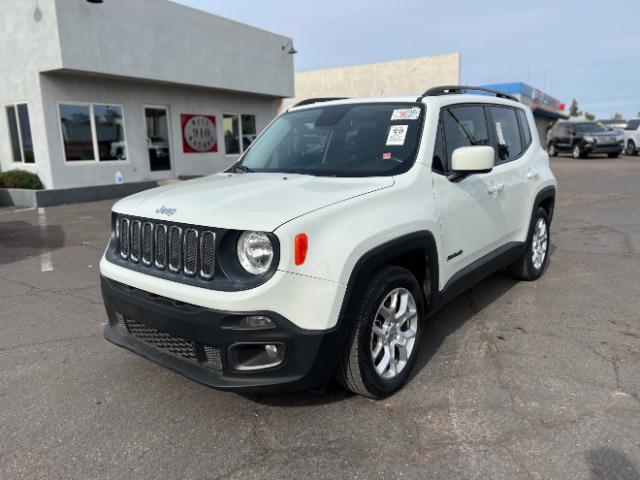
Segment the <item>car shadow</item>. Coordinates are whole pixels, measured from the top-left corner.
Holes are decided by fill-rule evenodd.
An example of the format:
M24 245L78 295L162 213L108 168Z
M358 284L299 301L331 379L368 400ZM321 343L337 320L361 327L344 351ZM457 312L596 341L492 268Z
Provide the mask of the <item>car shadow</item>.
M427 319L421 350L408 383L414 382L415 378L437 352L447 337L458 330L470 319L480 311L497 300L519 282L502 270L488 277L454 299L433 315ZM250 401L270 406L300 407L336 403L352 398L354 394L346 391L333 380L324 390L276 394L261 394L237 393ZM460 309L459 302L464 302L464 308Z
M52 251L63 247L65 242L65 234L63 228L59 226L53 225L42 227L23 221L12 221L4 222L0 221L0 265L18 262L35 256L45 251Z
M640 480L640 474L638 470L626 455L611 448L604 447L590 450L586 453L586 458L590 468L592 480L605 480L609 479L622 480Z

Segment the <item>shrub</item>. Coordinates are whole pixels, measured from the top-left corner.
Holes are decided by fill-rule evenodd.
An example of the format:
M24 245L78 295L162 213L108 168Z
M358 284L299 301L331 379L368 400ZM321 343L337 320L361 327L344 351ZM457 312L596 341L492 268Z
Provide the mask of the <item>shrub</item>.
M36 174L21 170L11 170L4 172L0 172L0 188L17 188L37 190L44 188L39 178Z

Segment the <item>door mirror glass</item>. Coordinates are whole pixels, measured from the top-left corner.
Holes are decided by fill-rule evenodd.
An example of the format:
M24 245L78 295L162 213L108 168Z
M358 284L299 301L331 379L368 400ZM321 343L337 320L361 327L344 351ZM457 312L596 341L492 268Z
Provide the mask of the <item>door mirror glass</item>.
M467 146L454 149L452 156L452 169L454 174L463 175L474 173L486 173L492 170L494 164L495 152L493 147L487 146Z

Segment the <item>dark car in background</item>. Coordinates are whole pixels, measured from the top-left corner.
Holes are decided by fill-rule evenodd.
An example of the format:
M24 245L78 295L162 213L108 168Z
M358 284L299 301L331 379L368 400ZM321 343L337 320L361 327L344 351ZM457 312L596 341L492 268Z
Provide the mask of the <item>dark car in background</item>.
M559 121L554 124L547 134L547 148L550 156L555 156L561 153L571 153L574 158L585 158L592 154L607 154L609 158L616 158L622 153L624 146L623 136L618 132L611 130L599 122L589 121Z

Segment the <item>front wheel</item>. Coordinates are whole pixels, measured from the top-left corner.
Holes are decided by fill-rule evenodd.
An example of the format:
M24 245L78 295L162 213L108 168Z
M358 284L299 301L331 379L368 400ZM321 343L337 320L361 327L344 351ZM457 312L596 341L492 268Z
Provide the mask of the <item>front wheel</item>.
M355 393L375 399L384 398L401 388L407 380L415 362L421 341L421 332L424 313L424 304L420 288L416 279L408 270L395 266L386 266L377 272L369 282L356 311L356 317L337 377L338 382L347 389Z
M583 150L579 144L575 144L572 150L572 155L574 159L578 159L586 157Z
M523 253L513 264L509 266L509 272L515 277L521 280L531 281L540 278L546 270L549 261L550 231L549 217L545 209L538 207L534 215L526 247Z
M556 157L557 155L557 151L555 146L553 142L550 142L548 148L548 153L550 157Z
M619 158L620 154L619 152L617 153L608 153L608 158Z

